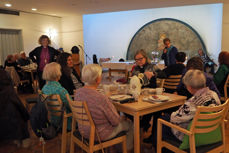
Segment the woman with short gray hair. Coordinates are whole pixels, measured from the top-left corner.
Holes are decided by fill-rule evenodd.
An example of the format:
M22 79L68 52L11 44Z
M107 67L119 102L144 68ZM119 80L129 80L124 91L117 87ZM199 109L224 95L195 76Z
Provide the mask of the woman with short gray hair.
M191 70L187 72L183 78L183 83L187 86L185 87L190 87L194 89L200 89L206 87L206 79L203 73L204 72L202 72L198 70Z
M95 64L91 65L87 65L83 67L82 76L82 78L86 85L94 85L96 84L96 80L99 76L100 78L102 74L102 70L101 67L98 65L94 65Z
M85 86L83 88L79 88L76 92L74 99L76 101L86 101L93 120L95 124L99 136L102 141L108 140L113 138L118 135L121 131L127 131L127 150L131 151L133 148L133 131L132 122L124 118L120 117L112 103L108 98L106 95L100 93L96 90L101 81L102 75L102 68L97 64L90 64L85 66L84 66L82 70L82 79L85 83ZM90 127L86 126L79 125L79 130L82 135L86 138L89 138L90 131Z
M203 72L199 70L189 70L185 75L183 78L183 82L185 85L187 89L193 96L184 103L177 111L172 113L171 116L170 120L171 122L176 124L181 127L187 129L188 126L190 122L193 118L195 114L198 105L199 106L213 106L220 105L221 103L216 92L213 91L206 87L206 80L205 76ZM180 140L182 141L184 134L174 129L172 129L173 134Z
M71 100L71 98L69 95L69 94L66 89L62 87L60 83L58 82L61 76L61 68L59 64L55 62L51 62L53 63L46 64L44 68L44 70L42 76L45 81L46 79L46 83L42 89L42 93L46 95L52 95L56 94L61 96L60 97L63 103L64 103L66 107L66 111L67 113L71 113L71 110L67 99L67 95ZM61 127L62 124L61 122L58 121L62 118L51 118L51 123L56 127ZM68 118L67 129L70 130L71 130L71 118ZM60 124L61 124L61 125L57 125Z
M60 70L61 68L59 64L57 63L53 62L49 64L46 65L48 66L45 66L44 71L42 75L43 79L47 81L55 81L60 79L61 75L61 70Z
M185 75L182 80L185 85L187 89L193 96L186 101L179 109L171 114L166 113L162 116L161 117L162 119L173 123L185 129L187 129L195 114L197 109L197 106L216 106L221 104L218 96L217 93L211 90L207 87L206 86L206 78L203 72L199 70L190 70L185 73ZM167 126L163 126L162 130L163 134L162 136L164 140L168 139L176 141L182 143L183 138L185 134L175 129L171 129L171 128ZM153 140L153 145L156 150L157 146L157 125L154 125L155 128L153 128L154 135ZM162 150L165 152L168 150Z
M197 106L216 106L221 104L221 103L216 92L213 91L206 87L206 78L203 72L199 70L188 70L182 80L185 85L187 89L193 96L189 99L176 111L171 114L171 115L166 113L162 116L160 117L164 120L169 121L185 129L187 129L188 126L192 120L196 112L197 108ZM163 139L168 139L180 142L181 145L184 135L185 134L175 129L171 129L170 127L164 126L162 130L163 134ZM153 145L156 149L157 141L157 133L155 133L157 130L157 125L153 130L155 134L153 138ZM164 152L166 151L165 149Z

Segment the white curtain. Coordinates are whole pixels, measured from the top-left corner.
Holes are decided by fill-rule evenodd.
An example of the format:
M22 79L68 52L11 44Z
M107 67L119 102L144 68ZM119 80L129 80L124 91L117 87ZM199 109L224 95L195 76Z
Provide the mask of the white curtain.
M2 29L0 29L0 61L0 65L4 65L4 62L7 56L7 55L11 54L18 53L23 50L23 46L22 39L21 30Z

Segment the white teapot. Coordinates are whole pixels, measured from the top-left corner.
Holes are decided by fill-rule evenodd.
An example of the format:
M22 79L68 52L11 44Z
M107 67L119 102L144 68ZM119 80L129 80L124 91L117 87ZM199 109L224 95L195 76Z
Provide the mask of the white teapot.
M134 77L131 77L130 82L130 92L133 96L135 99L136 101L140 95L141 91L141 87L142 85L140 81L140 78L136 76L132 76Z

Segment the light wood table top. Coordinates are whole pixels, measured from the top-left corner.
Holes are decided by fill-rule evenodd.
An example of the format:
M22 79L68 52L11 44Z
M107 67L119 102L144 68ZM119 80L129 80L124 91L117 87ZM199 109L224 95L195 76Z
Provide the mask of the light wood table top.
M113 103L118 110L121 109L126 109L127 112L131 111L131 112L127 114L134 114L134 112L141 112L142 115L147 114L147 112L145 113L141 111L145 111L150 109L154 109L153 112L159 111L164 109L180 105L182 105L186 99L186 97L185 96L175 95L176 94L163 93L163 95L167 96L171 99L169 101L163 102L155 102L157 103L146 102L142 100L143 96L140 96L139 100L136 102L120 104L119 102L115 102ZM153 110L149 111L152 112L152 111Z
M140 116L163 110L177 106L184 104L186 98L185 96L175 95L176 94L163 93L163 95L167 96L171 99L169 100L170 101L153 103L142 101L143 96L140 96L138 101L137 102L121 104L119 102L115 102L113 103L117 110L131 115L134 117L134 153L140 153Z

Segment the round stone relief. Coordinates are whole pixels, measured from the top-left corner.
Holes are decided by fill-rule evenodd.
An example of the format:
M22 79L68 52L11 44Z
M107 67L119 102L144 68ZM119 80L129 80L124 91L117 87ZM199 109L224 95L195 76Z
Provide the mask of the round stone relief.
M160 60L160 58L164 47L163 40L164 38L168 38L171 40L171 44L175 46L178 50L179 51L185 52L188 58L198 55L198 50L201 49L206 53L207 53L206 48L203 41L200 36L191 26L184 22L176 19L168 18L163 18L155 20L154 20L146 24L138 30L134 36L133 37L129 45L126 59L128 60L132 60L134 59L134 55L139 49L143 49L147 52L148 56L152 59L155 55L159 57Z

